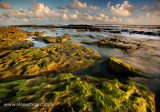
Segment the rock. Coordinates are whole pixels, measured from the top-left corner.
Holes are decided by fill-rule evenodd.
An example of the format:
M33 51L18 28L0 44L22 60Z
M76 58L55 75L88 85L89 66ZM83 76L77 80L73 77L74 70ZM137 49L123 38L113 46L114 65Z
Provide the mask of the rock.
M26 39L27 39L29 35L41 35L44 33L42 32L27 32L20 29L18 28L20 27L0 27L0 44L1 42L0 46L0 50L15 50L23 48L28 48L34 46L34 43L28 40L23 40Z
M3 56L0 60L0 81L14 80L16 79L30 77L41 75L45 75L49 73L54 71L57 72L72 72L85 69L95 64L96 60L100 59L101 57L98 52L89 48L83 46L77 43L71 42L63 42L65 43L52 45L43 48L33 47L35 48L23 49L12 52L6 56L5 57Z
M50 31L55 32L57 30L52 30Z
M27 32L27 35L30 36L41 36L46 32Z
M36 32L35 31L34 36L41 36L45 33L43 32Z
M51 25L16 25L11 27L15 27L24 28L28 28L41 29L46 29L59 28L59 26Z
M68 40L71 40L72 38L72 36L65 36L61 37L59 36L55 37L47 36L43 37L45 36L41 36L39 37L35 37L34 39L36 40L43 41L47 43L59 43L64 42Z
M127 111L134 112L155 112L155 99L154 101L155 95L151 91L144 86L140 84L127 80L125 84L121 82L116 79L112 80L99 78L88 76L80 76L82 77L75 76L70 73L66 73L57 75L52 78L44 77L39 77L27 79L23 79L6 83L0 83L0 101L1 105L0 110L7 111L13 111L17 112L21 110L23 112L27 111L44 112L44 111L53 112L97 112L101 111L108 112L119 112L119 111L123 112ZM31 103L35 104L40 103L47 104L45 105L39 105L27 106L27 108L23 106L4 106L4 103L12 103L10 104L17 103L26 103L30 104Z
M77 38L83 37L83 35L75 35L75 37L79 37Z
M130 46L123 45L118 43L109 41L107 40L102 40L104 41L100 41L97 43L99 47L100 46L103 47L101 46L105 47L118 48L119 48L128 52L130 52L136 49L138 49L138 47Z
M76 32L85 32L85 29L77 29Z
M120 39L119 39L115 37L114 37L109 40L115 42L120 42Z
M92 42L83 42L81 43L92 45L98 45L99 47L103 47L118 48L124 50L127 52L131 52L139 48L138 46L131 46L120 44L118 43L120 42L124 42L116 38L112 38L109 40L104 40Z
M129 30L127 29L123 29L122 32L129 32Z
M117 30L113 31L108 31L111 33L121 33L121 31L115 31Z
M42 37L44 42L51 43L57 43L66 42L67 40L71 40L72 38L72 36L65 36L61 37L57 36L58 37Z
M89 31L98 32L102 32L104 30L101 28L92 28L90 29L89 30Z
M92 38L96 38L98 36L94 35L91 35L90 33L89 37Z
M138 69L128 64L117 58L112 57L112 58L109 59L107 63L108 65L108 69L110 73L113 73L121 77L122 76L127 77L131 77L129 76L134 77L144 77L148 78L151 76L149 76Z
M81 43L90 45L94 45L98 43L96 41L94 42L81 42Z

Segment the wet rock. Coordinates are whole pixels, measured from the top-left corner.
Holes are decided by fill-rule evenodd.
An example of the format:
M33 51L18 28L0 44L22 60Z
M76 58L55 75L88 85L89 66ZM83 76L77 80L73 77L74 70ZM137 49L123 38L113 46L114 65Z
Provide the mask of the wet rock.
M43 41L47 43L57 43L66 42L67 40L71 40L72 38L72 36L67 36L59 37L61 36L53 37L48 36L44 37L36 37L35 40L38 40Z
M89 37L92 38L99 38L104 36L98 35L91 35L90 33Z
M144 32L144 35L153 35L153 32Z
M62 111L69 112L73 111L76 112L80 112L84 111L89 112L108 111L112 112L114 111L118 112L120 111L124 112L129 110L131 112L155 112L155 101L154 99L155 95L148 89L144 86L135 82L127 80L121 82L117 79L111 80L104 78L99 78L88 76L80 76L82 77L75 76L70 73L61 74L57 75L52 78L44 77L39 77L27 79L23 79L6 83L0 83L0 103L3 105L0 107L0 111L2 110L17 111L15 112L21 111L26 111L26 108L22 108L23 106L18 107L14 106L5 106L2 104L6 103L31 103L29 102L35 103L39 102L47 105L39 105L27 106L27 112L30 111L42 112L46 111L51 112L64 112Z
M96 60L100 59L101 57L98 53L98 52L89 48L83 46L77 43L71 42L63 42L65 43L52 45L42 48L36 48L38 47L33 48L18 50L13 52L6 56L1 58L0 61L0 81L4 81L2 80L5 79L5 81L10 80L14 80L20 78L31 77L41 75L45 75L49 73L54 71L59 72L71 72L85 69L95 64Z
M80 43L91 45L96 45L97 43L97 41L93 42L82 42Z
M76 32L85 32L85 29L77 29Z
M121 33L121 31L108 31L111 33Z
M92 28L90 29L89 30L89 31L98 32L102 32L104 30L101 28Z
M122 32L129 32L129 30L127 29L123 29Z
M138 69L128 64L117 58L116 58L113 57L109 59L107 63L108 63L108 69L110 73L113 73L119 76L130 77L130 76L133 77L145 77L149 78L150 76L144 73Z
M23 40L26 39L27 39L29 35L41 35L44 33L40 32L28 32L24 31L21 29L18 28L20 27L0 27L0 35L1 33L0 38L0 50L8 50L10 49L15 50L23 48L28 48L34 45L34 43L28 40Z
M76 37L81 38L79 37L83 37L83 35L76 35Z
M41 36L46 32L27 32L27 35L30 36Z
M57 30L52 30L50 31L55 32Z
M115 42L120 42L120 39L119 39L115 37L114 37L109 40Z
M118 43L120 42L124 42L122 41L117 38L114 37L109 40L104 40L92 42L83 42L81 43L92 45L96 45L100 47L104 47L117 48L124 50L127 52L131 52L139 48L138 46L131 46ZM127 44L129 43L124 43Z
M130 52L136 49L138 49L138 47L132 46L123 45L116 42L112 42L108 40L102 40L104 41L100 41L96 44L100 47L108 47L115 48L119 48L128 52Z

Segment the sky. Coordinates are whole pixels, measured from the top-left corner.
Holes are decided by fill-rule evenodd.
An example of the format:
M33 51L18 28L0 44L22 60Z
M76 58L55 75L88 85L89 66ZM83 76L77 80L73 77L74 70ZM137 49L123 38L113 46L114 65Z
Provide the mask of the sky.
M32 24L45 25L52 24L56 25L63 24L121 24L142 25L160 25L160 0L0 0L0 25L11 25L28 24Z

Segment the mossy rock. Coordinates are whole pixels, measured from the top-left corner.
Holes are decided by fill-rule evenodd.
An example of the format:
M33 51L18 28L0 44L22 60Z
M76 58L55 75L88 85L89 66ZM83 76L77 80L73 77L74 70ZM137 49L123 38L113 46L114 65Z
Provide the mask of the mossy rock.
M135 77L145 77L149 78L150 76L144 73L140 70L136 68L131 65L127 64L129 63L124 62L121 60L117 58L113 57L112 56L109 60L108 58L107 64L109 72L113 73L119 76L130 77L128 76Z
M15 80L19 78L31 77L39 75L45 75L53 72L72 72L85 69L89 67L94 65L96 61L100 59L101 57L98 52L92 49L83 46L77 43L73 42L63 42L65 43L52 45L42 48L34 47L36 48L23 49L14 51L7 55L2 55L2 57L0 60L0 80L3 81Z
M62 74L55 76L52 78L43 77L39 77L28 79L19 80L6 83L0 83L0 111L6 112L11 111L16 111L21 110L25 111L44 112L44 111L51 112L108 112L155 112L155 107L154 94L144 86L128 80L126 84L121 83L116 79L111 80L92 77L90 76L85 76L77 77L69 73L67 74ZM3 105L9 103L44 103L52 105L50 106L23 106L19 107L5 106Z
M59 36L55 37L45 36L47 37L41 36L39 37L35 37L35 40L38 40L43 41L47 43L57 43L66 42L67 40L71 40L72 38L72 36L65 36L61 37Z
M101 47L116 48L121 49L127 52L131 52L137 49L139 49L139 47L136 47L139 45L135 46L130 46L118 43L122 41L117 38L111 38L110 40L106 40L108 39L99 41L91 42L82 42L83 44L94 45L98 45L96 46Z
M39 36L43 35L43 32L28 32L24 31L21 29L18 28L20 27L16 27L10 26L12 27L0 27L0 48L1 52L3 50L15 50L23 48L28 48L33 46L35 44L32 41L28 40L23 40L26 39L30 36Z
M50 31L55 32L57 30L52 30Z

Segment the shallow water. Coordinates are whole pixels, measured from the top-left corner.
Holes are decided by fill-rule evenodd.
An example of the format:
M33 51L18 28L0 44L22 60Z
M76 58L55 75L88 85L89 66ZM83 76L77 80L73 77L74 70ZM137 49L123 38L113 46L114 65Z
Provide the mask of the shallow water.
M51 29L38 29L28 28L24 28L24 30L29 31L35 32L36 31L40 31L40 32L44 31L47 32L43 35L46 36L54 36L52 37L59 36L64 36L66 33L73 37L71 40L67 40L73 42L77 42L87 47L94 49L99 52L102 56L103 58L108 57L116 57L121 59L137 67L143 71L144 72L149 74L154 78L160 78L160 37L154 36L150 36L135 34L129 34L125 33L119 34L114 34L107 32L88 32L90 31L84 32L76 32L76 30L74 29L70 29L64 30L61 28L57 28L53 29L57 31L53 32L52 33ZM85 42L98 41L103 39L107 39L115 36L119 36L122 40L134 42L143 44L142 48L131 53L127 53L124 51L120 49L112 48L101 48L94 45L89 45L83 44L80 42ZM37 41L36 41L31 37L27 39L30 40L31 40L35 43L34 47L44 47L50 45L54 45L52 44L48 44L43 42Z

